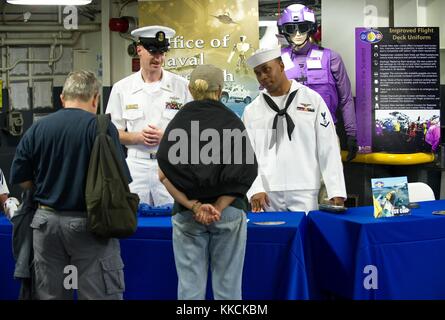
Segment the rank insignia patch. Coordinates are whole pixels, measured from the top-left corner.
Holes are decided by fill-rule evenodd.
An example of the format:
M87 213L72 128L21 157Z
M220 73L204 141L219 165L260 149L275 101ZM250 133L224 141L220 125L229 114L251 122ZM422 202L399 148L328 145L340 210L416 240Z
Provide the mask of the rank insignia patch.
M323 118L323 122L320 123L320 125L324 127L328 127L330 123L330 121L327 121L326 116L326 112L322 112L321 115Z
M165 38L165 33L162 31L160 31L156 33L156 38L158 42L164 42Z
M165 107L167 108L165 109L176 110L180 110L182 108L183 104L179 102L180 98L178 97L170 97L171 101L167 102L166 103Z

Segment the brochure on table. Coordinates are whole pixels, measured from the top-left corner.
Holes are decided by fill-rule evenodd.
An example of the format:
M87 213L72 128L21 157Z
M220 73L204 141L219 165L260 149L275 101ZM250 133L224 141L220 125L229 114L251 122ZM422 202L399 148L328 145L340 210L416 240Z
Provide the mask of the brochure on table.
M403 177L377 178L371 179L374 210L374 217L377 218L398 216L410 214L410 209L408 208L409 198L407 176Z

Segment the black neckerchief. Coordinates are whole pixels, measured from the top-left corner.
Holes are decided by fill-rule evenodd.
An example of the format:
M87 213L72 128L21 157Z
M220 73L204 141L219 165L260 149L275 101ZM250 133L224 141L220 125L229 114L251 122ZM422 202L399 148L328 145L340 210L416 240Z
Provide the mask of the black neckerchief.
M285 108L280 110L279 108L269 95L263 93L263 96L266 102L271 109L276 112L275 119L274 117L273 125L272 129L276 132L278 119L281 115L286 117L287 125L287 130L289 138L289 140L291 140L291 136L293 131L295 127L295 125L293 121L287 112L287 111L295 96L298 91L298 89L289 94L285 104Z

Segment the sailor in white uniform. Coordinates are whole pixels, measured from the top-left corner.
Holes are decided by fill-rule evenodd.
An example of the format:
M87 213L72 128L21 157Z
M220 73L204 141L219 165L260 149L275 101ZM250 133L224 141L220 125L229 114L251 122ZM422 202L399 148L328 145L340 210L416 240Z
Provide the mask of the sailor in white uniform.
M156 157L157 148L167 125L184 104L192 100L188 87L188 81L184 78L162 69L165 58L165 54L169 48L169 39L175 35L175 31L171 28L160 26L149 26L134 30L131 35L139 37L137 52L140 58L141 70L119 81L113 86L105 113L110 113L112 121L118 129L121 141L128 149L127 162L133 181L130 185L131 191L139 195L141 202L156 206L173 203L173 199L158 179L158 169Z
M256 154L259 166L258 177L247 194L252 206L252 211L302 211L307 212L318 209L318 194L321 176L325 182L330 204L343 206L346 198L346 192L342 165L335 127L326 104L318 93L286 77L279 47L259 50L247 60L248 65L253 68L260 85L266 89L244 110L243 119Z

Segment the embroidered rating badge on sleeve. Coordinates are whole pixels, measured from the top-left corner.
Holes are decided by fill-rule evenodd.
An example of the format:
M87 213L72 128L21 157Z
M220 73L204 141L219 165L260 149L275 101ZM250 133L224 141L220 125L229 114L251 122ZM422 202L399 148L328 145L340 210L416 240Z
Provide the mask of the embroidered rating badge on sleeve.
M320 122L320 125L326 128L327 127L329 126L330 122L331 121L327 121L326 116L326 112L321 112L321 116L323 117L323 122Z

